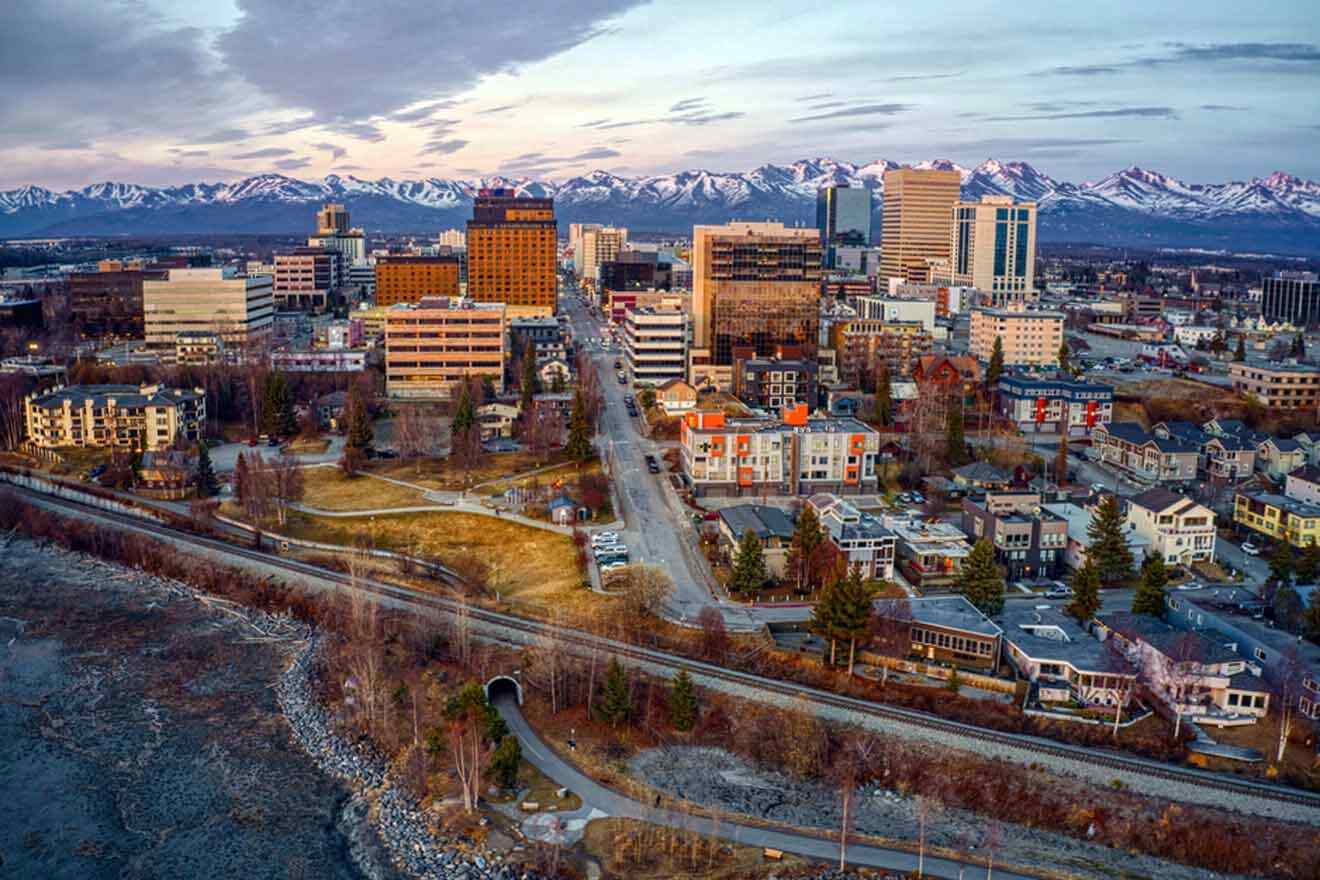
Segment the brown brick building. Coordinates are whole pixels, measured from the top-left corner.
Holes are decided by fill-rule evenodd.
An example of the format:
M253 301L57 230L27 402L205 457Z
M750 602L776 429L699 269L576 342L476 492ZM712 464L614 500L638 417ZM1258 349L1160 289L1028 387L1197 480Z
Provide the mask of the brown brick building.
M402 303L417 303L425 296L452 297L457 298L460 293L460 259L456 256L421 256L393 255L378 257L376 267L376 291L375 298L377 306L386 307Z
M162 280L167 276L164 269L117 270L70 274L68 281L70 318L83 336L89 338L109 338L114 337L140 339L144 336L143 292L143 279Z
M557 287L556 259L557 249L557 229L552 198L520 198L508 189L482 189L475 200L473 218L467 225L468 263L468 297L479 303L505 303L511 316L554 314L556 305Z

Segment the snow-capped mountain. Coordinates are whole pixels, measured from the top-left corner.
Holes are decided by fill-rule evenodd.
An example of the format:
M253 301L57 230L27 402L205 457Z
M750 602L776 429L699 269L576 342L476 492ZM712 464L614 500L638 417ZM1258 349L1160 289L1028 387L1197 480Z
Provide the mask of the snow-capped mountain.
M825 185L844 184L870 188L877 215L883 204L883 173L900 165L884 158L863 165L819 156L785 165L767 164L744 173L694 169L667 175L622 177L600 170L558 181L496 176L477 179L370 180L334 174L316 182L271 173L228 183L195 183L174 187L150 187L108 181L61 193L33 186L0 192L0 235L142 233L294 233L309 227L315 204L330 199L348 204L355 222L372 231L424 231L462 224L470 214L472 199L481 187L506 187L528 196L554 196L560 222L595 221L623 223L643 231L682 231L694 223L770 217L793 223L813 223L816 192ZM1140 245L1198 245L1320 253L1320 183L1280 172L1246 181L1194 185L1135 165L1093 182L1075 183L1057 180L1024 162L988 160L971 169L936 158L915 167L959 171L965 199L994 195L1038 202L1041 239Z

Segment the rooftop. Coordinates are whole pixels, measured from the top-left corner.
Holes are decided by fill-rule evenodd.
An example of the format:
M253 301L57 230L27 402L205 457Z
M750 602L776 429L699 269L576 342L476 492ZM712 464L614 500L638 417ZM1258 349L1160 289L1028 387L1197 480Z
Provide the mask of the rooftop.
M103 404L110 399L114 399L118 407L136 407L149 405L162 406L172 406L180 402L200 400L205 393L197 389L169 388L158 385L78 385L59 388L33 398L34 405L49 409L62 408L66 403L75 408L81 408L89 402L93 404Z
M1106 645L1081 626L1075 619L1061 611L1057 606L1045 604L1034 605L1010 601L997 619L1003 629L1004 639L1033 660L1056 661L1066 662L1078 670L1113 674L1125 669L1123 663L1113 655Z
M1001 627L981 613L971 602L961 595L938 596L904 599L881 599L875 601L874 606L879 615L902 613L901 609L906 605L913 622L991 637L1001 634Z
M1154 513L1162 513L1172 508L1175 515L1183 514L1198 505L1184 496L1161 487L1154 487L1128 499L1130 504L1143 508Z
M741 537L748 531L752 531L763 541L772 536L786 540L791 538L794 532L794 524L783 511L775 507L750 504L722 508L719 512L719 517L734 535Z
M1203 632L1177 629L1159 618L1150 615L1119 611L1097 615L1096 619L1106 627L1119 633L1130 639L1137 639L1148 644L1166 657L1176 660L1186 660L1209 665L1246 659L1222 641Z
M1274 493L1258 492L1254 493L1240 492L1239 495L1259 503L1279 508L1284 511L1303 518L1320 518L1320 507Z

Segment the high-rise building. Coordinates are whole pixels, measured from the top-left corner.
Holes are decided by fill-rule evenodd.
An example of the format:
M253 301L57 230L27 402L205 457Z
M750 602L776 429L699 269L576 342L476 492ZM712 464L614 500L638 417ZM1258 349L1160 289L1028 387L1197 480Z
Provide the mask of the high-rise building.
M974 308L971 313L969 336L969 353L985 363L991 359L996 339L1001 341L1005 365L1046 365L1057 362L1058 354L1063 342L1064 313L1055 311L1033 311L1017 309Z
M624 322L624 353L629 374L634 383L658 386L671 379L681 379L685 377L688 330L688 316L682 308L659 306L628 310Z
M273 292L276 308L320 312L329 307L332 294L343 284L343 268L342 255L336 251L315 247L300 247L284 253L276 253L273 257L274 278Z
M628 239L628 232L627 228L602 227L583 231L581 238L582 253L580 264L575 253L575 265L579 265L579 277L594 284L598 278L598 271L601 264L615 260L626 247Z
M348 233L350 227L349 212L343 204L325 203L317 213L317 234L324 236Z
M581 277L582 273L583 237L587 232L602 228L601 224L591 223L571 223L569 227L569 245L572 252L573 268L574 274Z
M982 292L992 306L1002 308L1024 303L1029 292L1033 291L1036 243L1036 206L1034 202L1015 203L1010 196L985 196L979 203L959 202L954 206L950 243L950 258L946 269L934 273L933 280L955 286L971 286Z
M752 346L760 356L769 356L781 345L799 345L811 356L818 342L820 281L822 272L821 240L816 229L786 227L776 222L751 223L736 222L721 226L695 226L693 233L693 319L694 339L689 372L691 383L709 380L726 388L731 385L734 346Z
M366 258L365 236L363 230L350 228L350 220L348 210L341 204L325 204L317 214L317 234L308 238L308 246L337 252L341 255L344 268L364 262Z
M108 270L69 274L69 318L80 334L87 338L118 338L141 339L144 331L143 314L143 284L146 279L163 279L166 270L137 269L133 270Z
M377 305L386 307L402 303L416 303L426 296L449 297L458 297L460 292L460 259L455 256L433 256L391 255L377 258L375 270L375 301Z
M885 172L882 225L880 277L886 282L891 278L921 283L929 280L929 260L948 260L950 253L950 232L953 207L960 197L961 177L956 170L901 168Z
M440 233L437 239L437 244L451 248L466 248L466 235L464 231L459 229L448 229Z
M461 382L473 376L491 379L498 394L502 392L506 333L506 307L500 303L476 303L470 300L444 297L425 297L418 303L397 305L385 310L386 390L390 397L447 399L453 397Z
M265 342L272 332L274 308L272 279L268 276L246 277L222 268L169 269L166 280L148 280L143 282L145 337L148 348L163 352L167 359L172 359L176 348L176 336L179 332L201 330L220 334L227 350L249 348Z
M467 223L468 257L468 296L479 303L505 303L511 315L554 314L557 296L557 229L552 198L520 198L508 189L482 189L475 200L473 219Z
M1299 272L1279 272L1262 280L1261 313L1263 318L1272 323L1287 322L1300 327L1306 327L1320 324L1320 280L1315 273Z
M871 191L864 187L850 187L828 186L817 191L816 222L825 249L826 265L833 268L836 264L835 248L842 246L865 247L871 243Z

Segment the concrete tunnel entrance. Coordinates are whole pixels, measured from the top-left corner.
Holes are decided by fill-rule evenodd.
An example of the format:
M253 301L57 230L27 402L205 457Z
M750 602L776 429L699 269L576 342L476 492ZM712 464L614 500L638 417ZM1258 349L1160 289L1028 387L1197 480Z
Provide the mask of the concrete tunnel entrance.
M485 693L488 700L493 704L499 696L513 694L519 706L523 705L523 691L520 683L513 675L497 675L488 681L485 686Z

